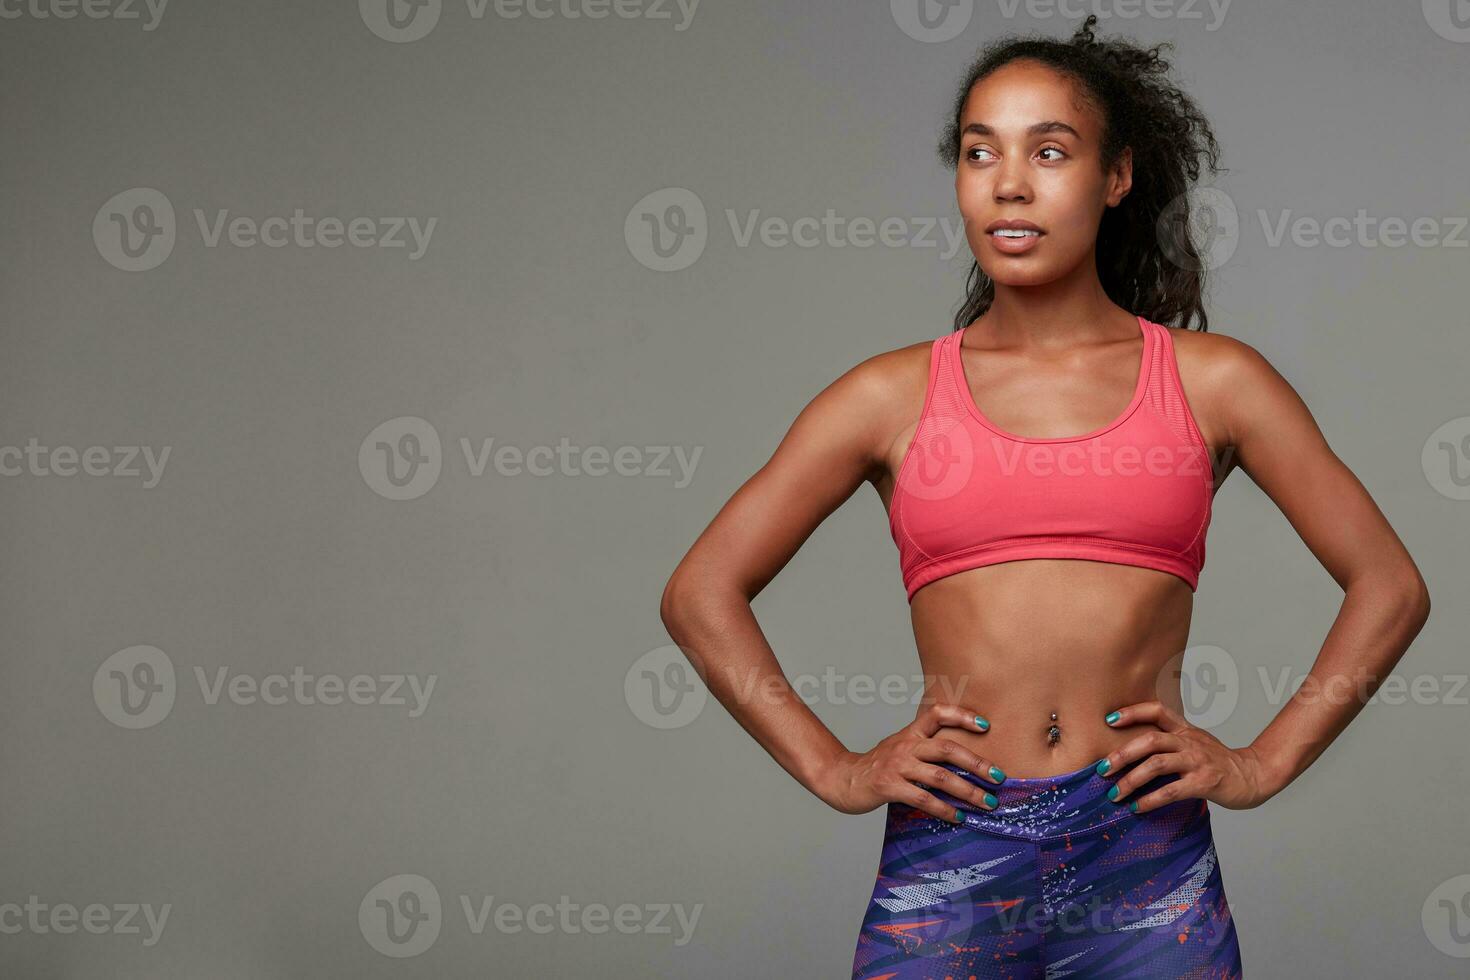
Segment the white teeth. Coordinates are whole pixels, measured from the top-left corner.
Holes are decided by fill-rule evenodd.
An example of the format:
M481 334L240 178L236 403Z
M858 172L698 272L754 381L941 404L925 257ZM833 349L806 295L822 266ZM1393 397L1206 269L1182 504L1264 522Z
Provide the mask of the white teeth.
M1040 235L1039 231L1024 229L997 229L993 234L997 236L1013 238L1028 237L1035 237Z

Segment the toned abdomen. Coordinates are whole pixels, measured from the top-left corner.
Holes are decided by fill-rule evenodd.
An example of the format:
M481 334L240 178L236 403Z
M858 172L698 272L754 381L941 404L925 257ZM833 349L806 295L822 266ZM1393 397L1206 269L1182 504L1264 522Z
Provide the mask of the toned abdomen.
M928 697L959 703L991 721L985 734L944 728L940 734L970 748L1014 777L1035 777L1076 771L1155 726L1143 724L1113 729L1103 722L1108 711L1154 698L1180 711L1178 669L1189 631L1193 592L1178 577L1156 570L1091 561L1039 559L998 564L958 573L924 587L915 596L910 609ZM1047 735L1052 723L1060 730L1054 744Z

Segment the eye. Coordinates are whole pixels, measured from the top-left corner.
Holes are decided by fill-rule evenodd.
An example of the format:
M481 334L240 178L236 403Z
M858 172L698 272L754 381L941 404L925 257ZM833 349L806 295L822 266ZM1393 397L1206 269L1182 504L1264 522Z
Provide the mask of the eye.
M1060 147L1052 146L1047 146L1038 151L1040 153L1045 153L1050 152L1059 154L1059 157L1049 158L1053 160L1058 159L1067 155Z
M978 161L976 154L981 153L989 153L990 151L986 148L982 146L973 146L966 153L966 159L973 161Z

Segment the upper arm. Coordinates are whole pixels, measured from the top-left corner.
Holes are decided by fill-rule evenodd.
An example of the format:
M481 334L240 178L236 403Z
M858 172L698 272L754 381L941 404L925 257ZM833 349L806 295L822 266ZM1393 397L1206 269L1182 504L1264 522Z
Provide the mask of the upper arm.
M1212 369L1212 385L1237 463L1279 508L1313 554L1342 588L1371 567L1418 572L1402 543L1363 485L1330 447L1307 406L1287 380L1252 346L1230 338L1220 338Z
M690 549L669 583L672 590L681 576L703 588L727 584L751 599L781 570L818 525L861 486L883 474L889 447L913 386L911 348L873 357L851 369L814 397L796 417L769 460L735 492ZM920 378L917 398L922 400L923 382Z

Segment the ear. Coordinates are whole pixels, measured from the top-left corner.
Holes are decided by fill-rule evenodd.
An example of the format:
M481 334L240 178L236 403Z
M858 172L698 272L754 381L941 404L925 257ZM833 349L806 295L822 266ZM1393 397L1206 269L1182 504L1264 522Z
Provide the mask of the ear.
M1125 147L1120 154L1108 177L1108 191L1106 201L1107 207L1116 207L1131 190L1132 182L1132 156L1131 147Z

